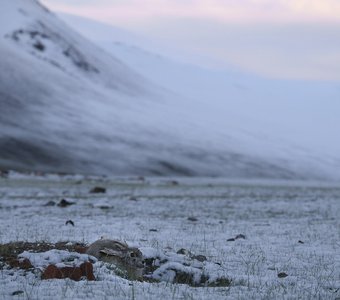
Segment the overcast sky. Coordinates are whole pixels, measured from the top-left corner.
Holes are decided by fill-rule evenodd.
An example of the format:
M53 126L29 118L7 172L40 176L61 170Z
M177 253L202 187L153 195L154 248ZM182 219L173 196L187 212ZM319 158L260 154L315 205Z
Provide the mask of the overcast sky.
M340 81L340 0L43 0L42 2L53 10L87 17L121 27L157 40L163 40L184 50L210 58L213 64L230 66L272 77L308 79L335 80Z

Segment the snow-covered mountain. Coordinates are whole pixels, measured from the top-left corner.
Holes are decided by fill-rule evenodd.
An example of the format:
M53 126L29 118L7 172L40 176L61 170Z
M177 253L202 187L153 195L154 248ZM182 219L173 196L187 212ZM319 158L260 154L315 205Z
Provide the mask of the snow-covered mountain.
M116 56L108 53L72 30L38 2L33 0L2 0L0 16L0 168L66 172L126 175L195 175L208 176L289 178L304 177L318 178L338 176L339 161L336 156L316 151L311 147L303 148L304 142L300 143L277 130L268 130L274 120L257 118L249 114L251 109L235 110L236 104L241 108L248 105L263 92L256 81L251 87L260 92L249 92L249 87L236 84L233 76L224 89L236 95L249 95L235 101L224 101L227 94L213 93L214 86L197 86L197 77L190 91L197 90L196 95L183 89L188 83L184 77L193 72L183 73L184 68L173 70L160 61L158 71L153 57L149 61L141 54L123 48ZM181 71L182 77L176 75L177 83L163 75ZM270 82L271 86L266 93L275 97L275 83ZM259 81L266 88L268 81ZM289 82L280 91L292 86ZM339 90L330 91L338 96Z

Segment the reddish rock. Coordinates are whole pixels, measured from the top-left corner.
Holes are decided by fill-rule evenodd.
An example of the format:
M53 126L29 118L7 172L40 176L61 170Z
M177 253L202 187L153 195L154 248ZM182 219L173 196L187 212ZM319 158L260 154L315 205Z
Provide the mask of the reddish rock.
M63 278L69 278L75 281L80 281L80 280L82 276L82 272L80 268L78 267L62 267L64 268L60 268L61 273Z
M81 254L85 254L87 249L87 247L83 246L76 245L74 248L74 251Z
M30 261L26 258L24 260L20 261L21 260L14 258L10 258L12 259L7 260L7 262L10 266L12 268L18 268L22 269L27 270L33 267Z
M33 268L33 266L30 261L29 259L25 258L24 260L19 262L19 268L22 269L27 270L31 268Z
M87 280L91 281L95 281L95 277L93 273L93 267L92 263L88 262L85 262L81 264L80 267L82 274L82 276L86 276Z
M52 279L59 279L63 278L63 275L61 271L54 265L49 265L45 270L42 275L41 277L43 280Z

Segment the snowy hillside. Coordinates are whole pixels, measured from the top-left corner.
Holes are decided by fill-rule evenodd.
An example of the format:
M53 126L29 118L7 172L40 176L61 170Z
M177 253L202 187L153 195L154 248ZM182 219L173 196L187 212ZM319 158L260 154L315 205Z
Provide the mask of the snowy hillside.
M253 127L257 120L250 121L246 114L227 109L229 105L215 100L214 94L208 94L203 90L196 93L210 98L215 101L203 101L202 97L191 97L178 86L176 93L169 91L171 87L165 85L163 81L157 81L155 68L132 63L131 57L120 56L123 62L102 50L69 28L54 15L34 0L2 0L0 18L0 138L0 168L65 172L125 175L216 175L232 177L279 177L283 178L308 177L325 177L337 175L338 163L332 156L325 157L308 149L301 149L294 145L296 140L290 141L272 131L265 131L269 123ZM142 74L135 73L134 68Z

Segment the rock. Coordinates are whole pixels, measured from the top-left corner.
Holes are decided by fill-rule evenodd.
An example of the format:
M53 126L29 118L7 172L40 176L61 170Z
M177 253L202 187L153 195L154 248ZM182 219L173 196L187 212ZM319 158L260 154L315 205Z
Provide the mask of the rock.
M186 255L190 256L191 254L191 252L189 250L182 248L178 250L177 253L177 254Z
M60 270L62 274L62 278L69 278L75 281L80 281L80 280L82 276L82 272L80 268L81 267L63 267L58 270Z
M27 270L33 268L33 266L30 261L30 260L26 258L22 261L19 261L19 268L22 269Z
M10 266L12 268L19 268L25 270L27 270L33 268L33 267L30 261L26 258L25 259L21 261L21 260L14 258L10 258L12 259L7 260L7 262Z
M288 276L289 275L284 272L280 272L279 274L278 272L278 277L280 278L284 278Z
M74 251L81 254L85 254L87 249L87 247L79 245L77 245L74 247Z
M235 241L235 238L231 238L226 240L228 241L226 242L231 242Z
M69 221L66 221L65 225L72 225L74 228L75 225L73 221L71 220L67 220Z
M16 290L18 291L14 291L12 294L12 296L15 296L24 294L24 291L20 290Z
M246 239L246 236L242 234L238 234L235 238L235 240L240 239Z
M63 276L61 271L54 265L49 265L44 271L41 277L42 280L55 279L61 279Z
M65 199L62 199L58 204L59 207L63 207L63 208L68 206L76 204L73 202L71 202Z
M199 220L197 218L193 217L188 217L187 220L192 222L196 222Z
M90 190L90 193L106 193L106 188L100 187L96 186L98 187L94 187L94 188Z
M203 255L196 255L191 258L194 259L195 259L201 262L207 261L207 257Z
M156 229L149 229L149 232L158 232L158 230Z
M300 244L304 244L304 242L300 240L297 242Z
M10 171L4 170L0 170L0 177L7 178L8 178L9 172Z
M57 204L53 201L50 201L48 202L43 206L54 206Z
M136 197L132 196L128 199L131 201L133 201L137 202L138 201Z
M88 262L85 262L80 265L80 268L82 275L86 277L88 281L94 281L96 280L94 275L93 272L93 267L92 263Z

